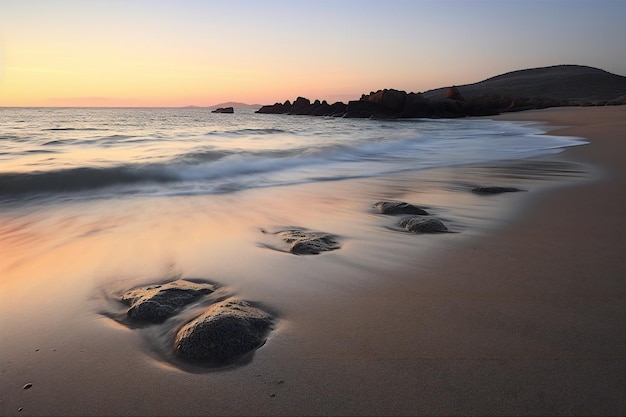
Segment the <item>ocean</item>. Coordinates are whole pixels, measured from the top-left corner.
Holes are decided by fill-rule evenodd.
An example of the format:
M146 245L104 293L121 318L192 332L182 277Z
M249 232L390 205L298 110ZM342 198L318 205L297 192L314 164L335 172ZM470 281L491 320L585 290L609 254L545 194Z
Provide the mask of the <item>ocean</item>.
M98 198L110 199L160 195L207 195L237 192L241 190L356 178L371 178L401 172L426 170L432 168L528 158L558 152L564 148L585 143L577 139L545 135L543 130L535 125L500 121L459 119L451 120L375 120L256 114L251 110L239 110L234 114L215 114L201 108L1 108L0 114L0 205L45 202Z
M436 120L374 120L255 114L252 110L220 115L200 108L162 109L2 108L0 114L0 310L3 348L15 355L42 351L72 360L87 352L98 352L97 363L110 363L109 354L138 366L165 370L172 366L196 373L176 361L171 351L170 336L204 306L196 306L162 325L130 330L112 318L124 316L126 307L119 302L120 295L133 288L184 278L209 281L219 286L219 297L235 296L265 306L276 319L271 344L287 346L298 331L307 333L311 311L324 311L324 305L344 305L357 292L376 295L394 279L429 288L439 285L420 274L419 268L446 264L446 254L498 229L547 185L585 175L584 168L553 156L565 148L586 143L578 138L550 136L540 125L480 119ZM381 200L401 200L421 206L452 232L434 235L408 233L398 225L402 217L377 214L372 205ZM294 228L332 234L337 242L335 250L312 256L292 255L276 232ZM477 185L513 186L528 191L491 196L478 195L470 190Z

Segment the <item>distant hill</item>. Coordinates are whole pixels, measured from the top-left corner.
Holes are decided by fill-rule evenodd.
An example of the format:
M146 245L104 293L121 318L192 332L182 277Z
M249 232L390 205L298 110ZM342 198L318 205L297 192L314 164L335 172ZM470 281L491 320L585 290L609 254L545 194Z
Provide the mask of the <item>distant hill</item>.
M613 100L626 95L626 77L610 73L593 67L574 65L560 65L515 71L500 75L472 84L456 86L461 95L466 98L483 94L507 96L513 98L545 98L578 103L588 103L595 104ZM426 99L437 100L444 98L446 87L421 93Z
M559 65L548 67L520 70L500 75L472 84L439 88L422 93L413 93L392 89L373 91L345 104L339 103L330 104L316 100L312 103L308 98L299 97L293 102L287 101L261 107L256 113L307 115L361 118L450 118L472 116L486 116L507 112L565 106L587 106L620 105L626 104L626 77L609 73L603 70L586 66L570 65Z
M258 104L249 104L238 102L226 102L217 104L208 107L212 109L215 108L221 108L232 107L236 109L258 109L262 107L262 105Z

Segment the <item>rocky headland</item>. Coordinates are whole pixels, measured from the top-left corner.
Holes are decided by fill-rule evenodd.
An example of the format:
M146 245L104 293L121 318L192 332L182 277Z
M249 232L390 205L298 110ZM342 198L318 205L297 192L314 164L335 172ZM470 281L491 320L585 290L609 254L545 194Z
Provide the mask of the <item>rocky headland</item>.
M346 104L341 102L330 104L325 101L316 100L312 102L307 98L299 97L293 102L289 101L261 107L256 113L326 116L353 118L454 118L472 116L488 116L508 112L566 106L597 106L626 104L626 77L609 73L596 68L573 65L554 66L516 71L504 74L473 84L445 87L421 93L407 92L394 89L384 89L362 95L360 99L350 101Z

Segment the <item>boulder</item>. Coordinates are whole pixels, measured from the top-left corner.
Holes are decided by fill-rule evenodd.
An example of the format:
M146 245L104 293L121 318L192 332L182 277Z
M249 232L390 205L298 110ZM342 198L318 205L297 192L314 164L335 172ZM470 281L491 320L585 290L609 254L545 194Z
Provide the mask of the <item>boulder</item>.
M362 96L362 100L369 101L380 105L396 113L401 111L404 107L406 98L406 92L393 89L385 89L383 90L378 90L377 92L373 92L366 96Z
M175 353L181 357L188 359L223 363L232 361L254 350L263 344L272 324L272 317L267 313L251 305L247 302L236 298L230 298L221 302L211 305L204 313L181 328L178 332L175 339Z
M414 205L405 202L391 201L381 201L374 204L374 207L379 213L384 214L392 215L401 214L407 214L428 215L429 213L424 209Z
M309 99L302 97L298 97L294 102L292 106L291 107L290 112L291 114L302 115L308 115L311 107L311 103Z
M406 218L400 221L400 226L406 229L407 231L415 233L444 233L448 232L447 227L440 221L436 219L432 218L414 217Z
M306 231L298 229L291 229L278 232L277 235L284 241L290 245L289 252L299 255L305 255L318 254L322 252L335 250L340 248L340 245L337 240L336 236L322 232Z
M175 314L184 307L203 295L209 294L215 291L215 285L208 283L198 283L182 279L171 282L157 285L138 288L125 293L119 300L130 307L127 312L128 317L132 319L154 323L162 322Z
M523 190L517 188L511 187L489 186L480 186L472 189L473 192L481 194L497 194L511 192L518 192Z

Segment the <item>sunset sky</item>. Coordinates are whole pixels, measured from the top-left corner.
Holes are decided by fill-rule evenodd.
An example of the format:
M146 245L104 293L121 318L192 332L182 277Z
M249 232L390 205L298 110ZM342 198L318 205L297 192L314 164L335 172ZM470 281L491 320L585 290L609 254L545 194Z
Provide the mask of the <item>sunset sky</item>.
M158 106L211 105L227 101L268 104L302 96L343 102L375 89L392 88L417 92L448 85L470 83L513 70L560 64L588 65L626 76L626 0L568 0L350 1L310 1L90 0L1 0L0 5L0 106Z

